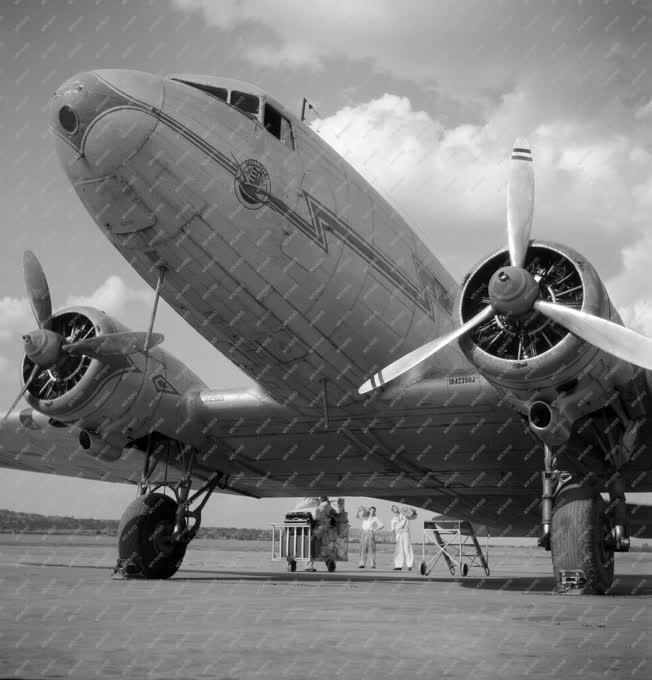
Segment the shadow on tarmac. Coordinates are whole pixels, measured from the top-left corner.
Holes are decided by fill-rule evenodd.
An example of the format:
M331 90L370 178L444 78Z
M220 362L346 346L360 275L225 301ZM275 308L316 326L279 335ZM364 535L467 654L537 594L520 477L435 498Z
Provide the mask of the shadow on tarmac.
M256 571L248 572L243 571L182 569L170 582L200 583L213 582L230 582L234 583L265 582L285 583L297 585L324 584L330 583L345 584L399 583L405 586L417 586L432 583L458 583L462 588L494 591L517 592L553 593L555 584L552 576L536 576L444 577L420 576L417 572L396 574L379 572L353 573L319 571L313 572ZM635 575L616 575L609 596L652 596L652 574L639 574ZM21 565L35 567L63 567L73 569L90 569L110 571L108 566L55 563L20 562Z
M312 573L244 572L215 572L210 577L204 572L195 572L198 576L187 576L182 571L173 580L190 582L197 581L205 582L210 581L260 582L269 581L291 583L321 583L327 582L368 584L373 583L400 583L405 586L414 586L432 583L457 583L463 588L495 591L553 593L555 585L553 576L514 577L494 576L478 578L472 577L457 578L453 577L421 577L375 574L371 577L349 573L343 574L320 572ZM652 575L635 575L616 577L610 595L615 596L652 596Z

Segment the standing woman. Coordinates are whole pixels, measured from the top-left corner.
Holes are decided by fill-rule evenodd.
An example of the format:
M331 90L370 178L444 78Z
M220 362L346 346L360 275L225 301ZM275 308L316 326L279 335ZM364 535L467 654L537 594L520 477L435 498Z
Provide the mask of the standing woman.
M394 530L396 543L394 561L395 565L393 570L401 570L403 566L407 566L408 570L412 569L414 557L409 531L409 520L414 518L416 515L413 510L404 509L400 510L395 504L392 508L394 515L391 524L393 532Z
M376 508L372 505L368 511L361 507L358 513L358 518L362 519L360 543L360 557L359 568L365 568L367 559L369 556L372 570L376 568L376 550L375 533L383 529L384 525L376 515Z

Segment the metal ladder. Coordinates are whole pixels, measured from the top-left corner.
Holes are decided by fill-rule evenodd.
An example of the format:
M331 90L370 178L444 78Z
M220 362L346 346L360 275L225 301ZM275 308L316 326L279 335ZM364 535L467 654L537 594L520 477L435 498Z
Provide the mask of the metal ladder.
M434 520L424 522L422 549L423 560L420 566L421 575L429 575L432 570L439 560L443 558L452 576L458 571L463 576L467 575L470 569L474 567L483 568L486 576L490 575L488 560L489 556L489 531L486 532L485 550L483 551L472 525L469 521ZM436 546L436 551L433 556L426 560L426 544Z

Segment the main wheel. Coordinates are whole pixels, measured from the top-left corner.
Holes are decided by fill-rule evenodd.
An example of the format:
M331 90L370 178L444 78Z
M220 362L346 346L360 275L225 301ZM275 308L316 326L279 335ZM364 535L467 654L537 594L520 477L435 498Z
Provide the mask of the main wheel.
M330 572L334 572L336 569L336 563L334 560L330 559L326 561L327 570Z
M605 536L608 536L610 527L605 511L605 503L595 489L581 485L569 484L556 495L553 509L550 542L555 581L560 591L582 594L604 594L612 584L614 576L614 553L605 547Z
M122 561L132 565L136 572L148 579L167 579L174 575L182 563L186 550L186 544L172 541L177 503L171 498L159 493L152 493L144 496L140 496L127 507L121 519L118 533L119 539L119 556Z

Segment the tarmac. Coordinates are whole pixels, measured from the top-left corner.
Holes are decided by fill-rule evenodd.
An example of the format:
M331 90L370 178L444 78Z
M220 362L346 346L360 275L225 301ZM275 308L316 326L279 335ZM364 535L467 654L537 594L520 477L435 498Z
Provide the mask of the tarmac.
M111 577L116 554L113 537L0 535L0 678L185 678L240 679L253 678L314 679L455 678L560 678L652 678L652 645L649 607L652 596L652 552L634 552L617 556L616 579L611 595L600 597L554 595L549 554L531 546L491 548L489 578L479 569L472 569L466 578L454 577L440 564L426 578L420 574L421 548L417 545L414 571L392 572L391 546L380 546L377 570L358 569L356 555L329 574L321 563L316 573L288 573L284 563L271 560L271 546L263 542L196 540L190 547L183 568L169 581L118 580Z

